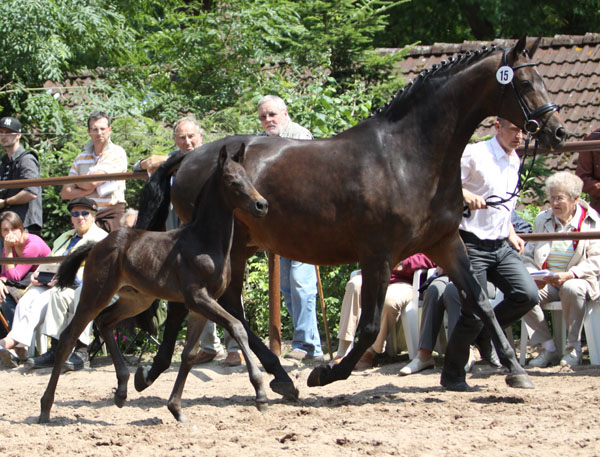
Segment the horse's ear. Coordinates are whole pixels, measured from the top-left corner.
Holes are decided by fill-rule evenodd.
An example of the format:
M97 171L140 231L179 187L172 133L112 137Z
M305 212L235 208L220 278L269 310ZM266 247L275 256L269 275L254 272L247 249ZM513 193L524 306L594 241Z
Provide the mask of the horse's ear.
M240 148L236 154L231 159L240 164L243 164L246 155L245 144L241 142Z
M513 48L511 52L512 62L516 61L521 54L525 49L527 37L524 34L519 40Z
M220 151L219 153L218 162L218 167L219 169L223 169L226 161L228 157L227 154L226 146L223 146Z
M527 49L527 52L529 56L529 58L532 58L537 50L542 39L543 38L539 37L533 41L530 40L530 44L531 43Z

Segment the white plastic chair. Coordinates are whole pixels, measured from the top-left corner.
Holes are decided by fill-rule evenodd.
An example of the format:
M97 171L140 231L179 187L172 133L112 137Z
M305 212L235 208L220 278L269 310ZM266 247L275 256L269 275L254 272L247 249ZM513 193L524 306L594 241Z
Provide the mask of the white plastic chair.
M600 302L597 300L586 303L586 310L584 320L584 328L587 341L591 365L600 365ZM567 327L563 317L563 309L560 301L553 301L545 304L541 306L542 310L551 312L553 335L556 347L560 350L564 349L567 344ZM529 328L522 319L521 328L520 364L524 367L526 362L527 348L530 339Z

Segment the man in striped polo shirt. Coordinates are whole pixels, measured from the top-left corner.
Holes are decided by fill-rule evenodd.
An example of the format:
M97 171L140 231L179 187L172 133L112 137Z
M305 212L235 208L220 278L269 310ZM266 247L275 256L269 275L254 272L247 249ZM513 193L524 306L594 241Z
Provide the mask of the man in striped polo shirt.
M88 131L91 141L85 145L84 150L75 159L68 176L99 175L110 173L127 172L127 157L123 148L111 142L110 137L112 132L111 121L107 114L103 112L93 112L88 119ZM120 227L120 222L125 210L125 181L100 181L86 182L64 185L61 194L61 199L68 200L79 197L86 197L95 201L98 206L98 212L96 216L96 224L108 232Z

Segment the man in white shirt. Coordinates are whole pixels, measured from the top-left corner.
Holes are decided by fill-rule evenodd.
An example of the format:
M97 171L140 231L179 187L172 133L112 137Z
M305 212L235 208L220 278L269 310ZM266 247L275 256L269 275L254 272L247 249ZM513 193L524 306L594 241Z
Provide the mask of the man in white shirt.
M525 243L516 233L511 222L511 213L516 203L519 177L519 159L515 151L522 138L522 130L507 121L499 118L495 122L497 135L492 139L467 146L461 160L461 175L464 200L470 211L468 216L464 216L459 227L459 232L467 249L473 272L485 292L488 280L504 293L505 299L493 309L501 327L506 327L532 309L538 301L537 287L525 267L519 254L523 252ZM469 348L480 334L483 324L464 301L460 318L450 339L447 349L441 383L450 390L467 390L465 367L469 357Z

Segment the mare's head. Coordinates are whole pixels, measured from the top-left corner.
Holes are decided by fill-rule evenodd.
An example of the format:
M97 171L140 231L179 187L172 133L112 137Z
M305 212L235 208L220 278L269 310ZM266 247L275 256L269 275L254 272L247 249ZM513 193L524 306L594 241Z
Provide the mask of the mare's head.
M536 68L537 63L531 60L536 52L541 38L534 41L528 46L526 42L526 37L522 37L513 48L502 50L500 64L496 73L496 84L500 85L500 106L497 114L503 118L522 128L526 134L535 135L544 146L552 148L559 146L565 141L566 131L557 113L558 109L556 105L550 102L544 83Z
M242 165L245 158L245 144L242 143L239 150L229 159L225 145L220 149L217 165L217 174L221 176L221 182L223 194L227 205L232 209L248 213L252 216L258 218L266 216L268 209L268 202L255 188Z

